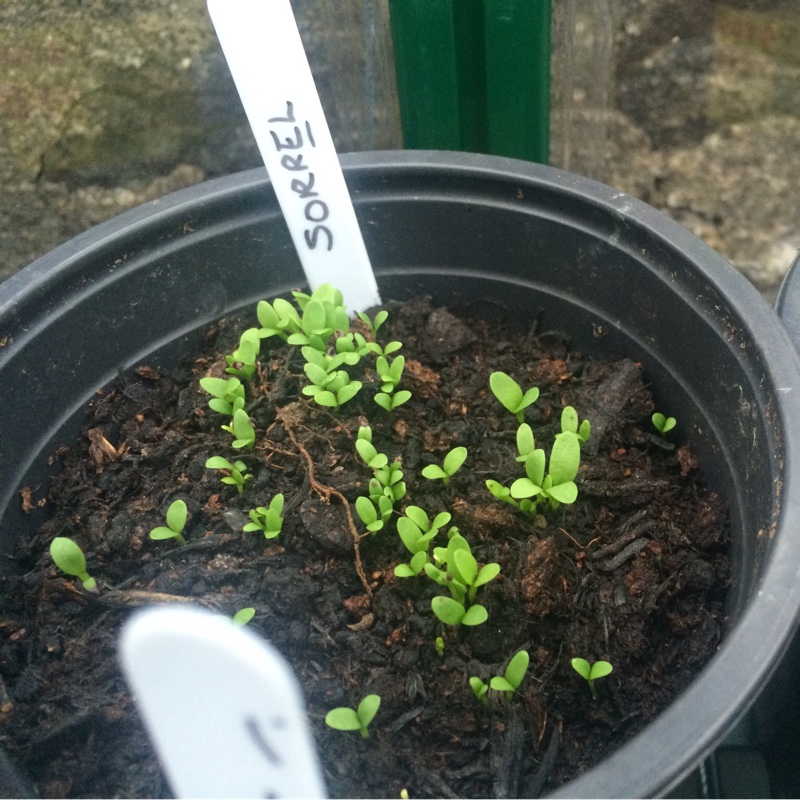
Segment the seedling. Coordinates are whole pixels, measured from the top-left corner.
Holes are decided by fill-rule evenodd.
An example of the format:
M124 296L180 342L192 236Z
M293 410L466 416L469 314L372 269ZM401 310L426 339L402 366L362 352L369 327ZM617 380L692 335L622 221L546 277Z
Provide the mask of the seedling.
M662 436L675 427L677 423L675 417L668 417L658 412L657 412L652 415L652 420L653 424Z
M487 694L490 687L482 680L476 676L469 677L469 683L475 696L481 703L486 704L488 700Z
M574 481L580 465L580 440L576 434L569 432L557 433L551 452L548 472L545 476L545 464L544 451L536 449L526 457L525 464L526 477L518 479L510 486L510 496L514 499L519 500L541 496L550 500L551 507L556 508L560 503L571 504L577 499L578 490Z
M526 650L521 650L514 655L510 661L505 671L504 676L496 676L491 679L490 685L493 690L500 691L504 691L507 700L511 700L514 693L521 683L528 669L529 663L529 655Z
M597 700L597 694L594 682L598 679L606 676L613 671L613 666L609 662L601 660L597 661L590 665L588 661L582 658L574 658L570 661L573 669L586 680L592 695L593 699Z
M376 403L387 411L392 411L396 408L405 403L412 397L412 393L407 390L401 390L391 394L384 392L380 392L375 395L374 399Z
M304 370L311 384L302 388L302 393L313 398L318 404L327 407L338 407L352 399L362 387L361 381L351 380L350 375L344 370L336 370L330 373L323 367L313 362L309 362L304 365Z
M448 625L456 625L461 624L469 626L474 626L484 623L488 618L488 613L483 605L475 604L466 609L463 604L450 597L442 595L433 598L431 603L432 611L439 620Z
M294 291L293 295L301 309L300 325L301 331L288 336L287 340L289 344L308 345L321 352L326 352L329 337L336 331L349 331L349 320L341 292L328 284L323 284L310 295Z
M167 540L173 538L177 539L181 544L185 543L185 539L182 533L186 523L187 517L187 508L186 504L183 500L179 499L172 502L167 511L166 516L166 526L160 526L155 528L150 531L150 538L154 540Z
M259 302L257 308L257 317L261 326L259 330L259 337L266 338L277 336L286 342L291 334L298 333L301 329L300 317L293 305L283 298L278 298L271 304L266 301Z
M422 475L430 480L441 479L445 485L449 484L450 477L455 474L463 464L467 457L467 449L464 447L456 447L447 453L441 467L437 465L433 464L426 466L422 471Z
M388 317L388 312L385 310L380 310L372 321L367 314L363 312L359 312L356 314L369 330L374 340L379 329Z
M335 708L328 712L325 719L326 724L335 729L344 731L359 730L363 738L369 738L368 727L374 718L379 708L381 700L380 695L372 694L366 696L359 704L356 710L346 707Z
M413 577L419 574L429 562L428 551L430 544L441 528L450 521L451 515L447 512L441 512L431 521L426 513L422 508L415 506L408 506L405 510L406 516L400 517L397 522L398 533L405 546L412 554L412 558L409 564L400 564L395 569L395 577Z
M406 485L403 478L402 466L398 458L394 462L376 470L375 469L374 478L369 481L369 496L377 503L380 495L385 495L394 503L402 499L406 493Z
M79 545L69 538L63 537L55 537L52 541L50 547L50 554L57 567L66 574L76 577L81 581L85 590L93 592L97 590L96 580L88 574L85 556Z
M579 425L579 420L577 412L572 406L567 406L562 410L561 421L561 431L574 433L580 441L581 445L585 444L588 440L591 432L591 426L589 420L583 420Z
M385 356L381 355L376 358L375 369L382 382L381 388L383 392L391 394L400 383L405 362L405 358L402 355L397 357L390 363Z
M255 430L247 413L242 409L237 409L234 413L230 425L222 425L222 429L228 431L234 438L232 445L235 448L240 449L245 447L252 448L255 442Z
M260 350L260 337L258 329L250 328L241 334L239 346L231 355L226 356L227 367L225 372L243 379L250 379L256 370L256 359Z
M206 377L199 380L200 387L213 396L208 405L213 410L232 417L236 410L244 409L245 399L244 387L239 379L235 377L226 380L219 378Z
M493 580L500 573L500 566L496 563L487 564L479 569L468 542L458 533L450 537L447 548L435 548L434 553L434 560L443 565L443 569L429 563L424 565L425 573L435 582L449 590L453 599L461 603L466 599L472 602L479 587Z
M391 499L385 495L381 494L377 498L375 503L372 498L363 496L357 498L355 502L356 511L359 517L364 524L368 532L375 533L382 529L390 517L393 510L393 504Z
M251 607L241 609L235 613L232 619L233 623L238 626L244 626L252 620L255 614L255 609Z
M357 452L366 465L376 471L385 467L388 465L388 458L385 454L379 453L372 443L372 432L370 427L363 426L359 428L355 445Z
M491 391L504 407L516 416L518 422L522 424L524 417L524 409L530 405L538 399L539 389L533 386L524 392L520 386L515 380L505 373L497 371L492 373L489 378Z
M227 485L235 485L239 493L243 493L244 484L253 478L252 474L247 474L247 466L241 461L230 462L226 459L220 456L213 456L208 459L205 464L206 468L222 470L225 473L221 479L221 482Z
M265 538L270 539L277 537L282 529L283 519L282 514L284 502L284 498L283 494L277 494L271 501L268 507L259 507L248 511L251 522L245 524L242 531L249 532L259 530L263 531Z
M434 646L437 653L440 657L444 655L445 645L443 638L439 635L435 640Z

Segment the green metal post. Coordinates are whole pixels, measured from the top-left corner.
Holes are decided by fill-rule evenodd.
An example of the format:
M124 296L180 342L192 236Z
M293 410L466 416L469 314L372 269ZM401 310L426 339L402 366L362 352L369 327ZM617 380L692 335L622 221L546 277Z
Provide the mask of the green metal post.
M460 0L390 0L390 8L396 72L405 148L458 150L461 145L461 118L458 99L458 79L455 34L453 23L453 3Z
M410 148L456 149L505 155L547 163L549 153L551 0L389 0L390 6L399 97L405 147Z
M549 153L551 18L551 0L486 0L485 34L487 111L489 126L488 152L547 164Z

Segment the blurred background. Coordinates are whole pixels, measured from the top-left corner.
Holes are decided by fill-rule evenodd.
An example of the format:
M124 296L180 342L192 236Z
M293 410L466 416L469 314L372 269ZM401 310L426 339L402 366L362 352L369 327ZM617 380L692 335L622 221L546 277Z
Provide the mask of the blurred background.
M800 0L553 0L551 75L550 164L599 179L659 207L725 256L770 298L800 246L800 218L797 188L800 180ZM70 237L132 206L209 178L260 165L260 159L202 0L0 0L0 281ZM338 151L403 148L388 0L292 0Z

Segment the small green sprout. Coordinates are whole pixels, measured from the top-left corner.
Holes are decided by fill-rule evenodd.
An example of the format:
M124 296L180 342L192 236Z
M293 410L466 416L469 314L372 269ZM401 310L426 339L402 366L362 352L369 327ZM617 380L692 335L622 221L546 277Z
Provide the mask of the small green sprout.
M359 428L355 445L357 452L366 465L376 471L385 467L388 465L388 458L385 454L379 453L372 443L372 432L370 427L363 426Z
M488 700L487 694L490 687L482 680L476 676L469 677L469 683L474 695L481 703L486 704Z
M234 438L232 446L238 449L246 447L253 448L255 441L255 430L246 411L242 409L237 409L234 413L230 425L222 425L222 429L228 431Z
M579 418L576 410L571 406L566 406L562 411L560 423L562 432L570 432L575 434L580 441L581 445L585 444L588 440L591 432L591 426L589 420L583 420L579 425Z
M412 393L407 390L401 390L391 394L384 392L377 393L374 397L374 401L386 411L392 411L412 398Z
M93 592L97 590L96 580L88 574L85 556L78 544L66 537L55 537L52 541L50 547L50 554L57 567L66 574L76 577L81 581L84 588L88 591Z
M668 417L658 412L657 412L652 415L652 423L662 436L674 428L677 423L675 417Z
M496 563L486 564L479 569L468 542L461 535L456 533L450 537L447 548L435 548L434 553L434 560L443 565L443 570L430 563L424 565L425 573L435 582L449 590L453 599L462 602L466 599L472 603L478 588L494 579L500 573L500 565Z
M434 643L435 651L440 657L444 655L445 645L444 640L441 636L437 636Z
M258 329L251 328L244 331L241 336L239 346L232 354L226 356L227 367L225 372L243 379L250 379L256 371L256 360L260 350L261 339Z
M186 523L187 517L187 508L186 504L183 500L179 499L172 502L167 511L166 516L166 526L158 526L150 531L150 538L154 540L167 540L173 538L177 539L181 544L185 543L185 539L182 533Z
M374 718L379 708L381 701L380 695L372 694L366 696L359 704L356 710L346 707L335 708L328 712L325 719L326 724L335 729L344 731L359 730L363 738L369 738L368 727Z
M357 315L361 321L365 324L374 339L377 335L378 330L381 327L388 317L388 312L385 310L380 310L372 321L367 314L363 312L358 312Z
M382 391L389 394L395 391L401 379L405 361L404 355L398 356L390 363L386 357L382 355L376 359L375 368L382 382Z
M597 693L594 685L594 681L602 677L609 675L613 670L613 666L609 662L601 660L597 661L590 665L588 661L582 658L574 658L570 661L573 669L586 680L590 689L593 699L597 700Z
M422 475L430 480L441 479L445 485L449 484L450 477L455 474L463 464L467 457L467 449L464 447L456 447L447 453L441 467L437 465L433 464L426 466L422 471Z
M450 597L443 595L432 598L431 604L432 610L436 617L446 625L456 625L461 624L469 626L475 626L484 623L488 618L488 613L483 605L475 604L466 609L463 604Z
M244 626L252 620L255 614L255 609L251 607L247 607L239 610L235 613L232 619L233 623L238 626Z
M212 398L208 404L211 409L228 416L232 416L238 410L244 408L245 400L245 394L244 387L239 379L235 377L226 380L219 378L208 377L200 379L199 384L207 393L211 394Z
M578 490L574 481L580 466L580 440L576 434L569 432L563 432L556 435L551 451L548 471L545 476L545 455L543 450L538 449L529 454L525 461L526 477L517 479L510 487L510 494L513 499L519 500L541 496L550 500L551 507L556 508L560 503L571 504L577 499Z
M422 508L415 506L408 506L405 510L406 516L400 517L397 522L397 530L403 543L412 555L410 563L398 565L395 569L395 577L413 577L418 575L429 562L428 551L430 544L442 527L450 521L451 515L447 512L441 512L431 521L426 513Z
M247 474L247 466L241 461L230 462L226 459L220 456L213 456L206 460L205 467L211 469L217 469L226 472L221 479L221 482L227 485L235 485L239 493L243 493L244 484L253 478L252 474Z
M260 530L264 532L265 538L270 539L277 537L282 529L283 519L282 514L284 502L284 498L283 494L277 494L271 501L268 507L259 507L248 511L251 522L244 525L243 531L248 532Z
M525 408L537 400L539 395L539 388L533 387L524 392L515 380L505 373L497 371L492 373L489 378L491 391L504 407L516 416L518 422L522 423L524 418L523 413Z
M526 650L521 650L514 655L510 661L505 671L504 676L496 676L491 679L490 685L493 690L505 692L506 697L510 702L514 693L521 683L528 669L529 663L529 655Z
M307 362L304 366L304 370L311 384L301 390L303 394L310 396L320 405L333 408L340 406L352 399L361 390L362 382L355 380L351 380L350 375L344 370L335 370L331 372L315 363Z
M259 302L257 308L257 317L261 326L259 330L259 337L266 338L277 336L286 341L291 334L300 332L301 327L300 318L294 306L283 298L278 298L271 304L266 301Z
M393 504L391 499L385 495L379 494L375 503L371 497L361 496L357 498L355 502L356 512L369 533L375 533L383 528L390 517L393 510Z
M406 493L406 485L403 478L402 466L398 458L392 463L375 470L374 478L370 479L368 493L376 504L380 495L385 495L394 503L402 499Z

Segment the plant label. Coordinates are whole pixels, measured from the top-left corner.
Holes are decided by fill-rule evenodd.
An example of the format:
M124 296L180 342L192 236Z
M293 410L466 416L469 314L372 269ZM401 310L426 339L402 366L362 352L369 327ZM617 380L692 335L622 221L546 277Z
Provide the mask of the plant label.
M311 289L327 282L340 289L351 315L380 303L378 288L290 4L290 0L207 0L208 10ZM278 254L264 254L267 259Z
M262 638L221 615L190 608L159 608L139 612L122 628L120 656L125 676L176 797L278 798L282 797L325 798L326 794L298 683L282 656Z

